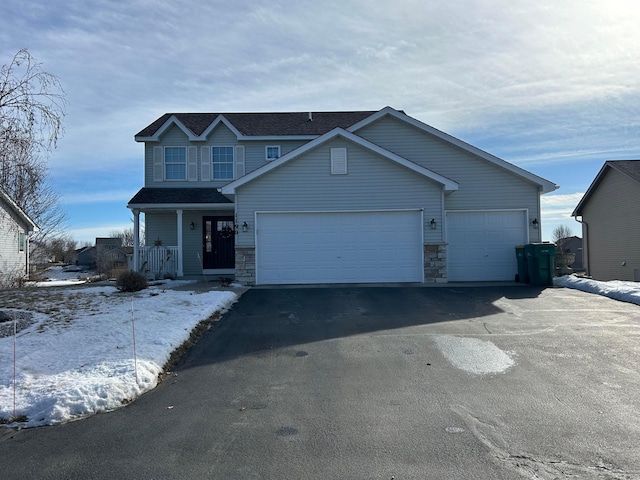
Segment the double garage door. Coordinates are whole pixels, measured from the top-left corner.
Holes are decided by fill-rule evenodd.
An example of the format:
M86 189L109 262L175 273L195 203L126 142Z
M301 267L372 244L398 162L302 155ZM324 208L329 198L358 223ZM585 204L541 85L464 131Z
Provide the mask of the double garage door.
M257 212L256 217L256 284L366 283L395 282L423 282L423 223L421 210L406 211L311 212L280 213L272 212Z
M449 281L513 281L517 270L517 264L514 246L528 242L527 227L527 216L525 211L492 211L446 212L447 226L447 272Z

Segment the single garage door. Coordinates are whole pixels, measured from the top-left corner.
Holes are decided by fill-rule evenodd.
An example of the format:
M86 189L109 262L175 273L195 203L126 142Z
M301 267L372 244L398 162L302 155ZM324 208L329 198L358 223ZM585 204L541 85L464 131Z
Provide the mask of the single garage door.
M363 212L306 212L288 213L260 212L256 214L256 284L362 283L397 282L423 282L423 232L421 211L367 211Z
M492 211L446 212L447 226L447 272L449 281L505 281L514 280L517 269L517 265L514 246L528 242L526 216L526 211Z

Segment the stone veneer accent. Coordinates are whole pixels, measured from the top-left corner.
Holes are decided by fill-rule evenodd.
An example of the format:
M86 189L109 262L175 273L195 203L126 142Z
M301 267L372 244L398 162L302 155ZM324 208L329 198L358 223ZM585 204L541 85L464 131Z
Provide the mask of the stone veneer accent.
M446 244L424 244L424 269L425 283L447 283L446 262ZM245 247L235 246L235 280L240 283L247 286L255 285L255 247Z
M446 253L446 244L424 244L424 269L425 283L447 283Z
M247 247L235 246L235 280L240 283L247 286L255 285L255 246Z

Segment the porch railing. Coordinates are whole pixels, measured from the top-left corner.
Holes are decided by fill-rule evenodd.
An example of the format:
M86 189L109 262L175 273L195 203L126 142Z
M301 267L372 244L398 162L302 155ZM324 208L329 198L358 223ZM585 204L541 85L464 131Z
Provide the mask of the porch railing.
M178 251L178 246L152 246L150 247L139 247L139 264L134 269L143 274L157 278L173 277L174 279L177 275Z

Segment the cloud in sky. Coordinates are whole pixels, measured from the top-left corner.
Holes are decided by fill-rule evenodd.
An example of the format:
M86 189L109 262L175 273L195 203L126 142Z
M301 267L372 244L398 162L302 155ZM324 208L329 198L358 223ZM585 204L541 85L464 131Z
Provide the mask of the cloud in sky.
M389 2L315 0L285 1L149 1L68 0L64 2L5 0L0 9L0 62L5 64L18 49L26 47L43 64L44 69L59 76L69 98L65 137L49 165L66 197L104 190L125 191L142 187L142 146L133 142L133 135L166 111L262 111L378 109L389 105L506 160L560 184L567 195L585 191L605 159L637 158L640 62L640 10L632 0L582 0L523 2L514 0L435 2L404 0ZM120 197L113 208L125 219L128 214ZM100 184L106 170L114 185Z

